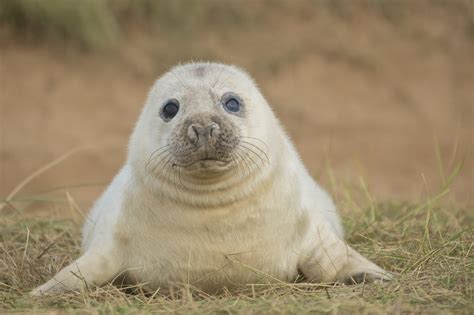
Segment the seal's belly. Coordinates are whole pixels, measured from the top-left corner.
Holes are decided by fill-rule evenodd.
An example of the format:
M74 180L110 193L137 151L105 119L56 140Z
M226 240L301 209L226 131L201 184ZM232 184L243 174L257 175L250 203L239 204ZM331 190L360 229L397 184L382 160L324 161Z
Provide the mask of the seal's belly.
M146 288L153 290L157 288L184 284L193 286L208 292L217 291L225 287L229 288L252 283L265 283L279 281L293 281L297 276L297 254L299 250L281 235L263 239L258 235L249 235L230 233L226 236L214 237L207 234L181 233L159 233L154 241L143 238L129 247L128 256L124 258L129 262L127 274L134 282L147 283Z

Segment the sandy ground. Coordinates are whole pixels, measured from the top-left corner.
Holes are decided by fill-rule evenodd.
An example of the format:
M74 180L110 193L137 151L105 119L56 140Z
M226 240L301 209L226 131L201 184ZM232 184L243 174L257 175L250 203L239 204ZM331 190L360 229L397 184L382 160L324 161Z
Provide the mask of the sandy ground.
M451 200L464 207L474 206L473 110L474 106L474 44L472 8L468 5L446 9L436 6L421 9L416 7L400 15L396 21L373 10L349 9L343 13L300 9L275 9L260 22L218 30L207 28L195 33L171 35L159 29L144 32L140 27L130 28L116 52L90 53L45 42L19 40L2 31L0 38L0 140L0 195L5 196L27 176L42 166L78 146L83 149L29 183L18 196L22 198L65 186L70 188L59 190L58 198L63 198L67 190L82 208L87 209L124 162L127 140L149 89L156 77L176 63L202 59L236 64L245 68L253 75L289 133L311 173L329 187L328 164L341 184L358 185L360 175L365 177L376 200L415 201L436 193L442 185L435 152L435 141L439 142L445 176L464 158L464 165L452 188Z

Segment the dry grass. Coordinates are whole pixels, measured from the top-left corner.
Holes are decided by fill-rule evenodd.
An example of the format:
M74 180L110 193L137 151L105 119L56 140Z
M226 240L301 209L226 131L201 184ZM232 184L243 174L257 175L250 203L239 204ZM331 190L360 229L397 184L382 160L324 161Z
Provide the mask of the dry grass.
M33 288L46 280L80 254L80 225L72 221L33 218L22 210L11 205L3 210L1 221L0 292L0 307L4 310L80 310L98 312L167 312L203 313L208 312L231 313L305 313L320 312L383 313L387 312L470 313L474 310L472 281L474 277L473 252L473 212L443 202L449 194L449 188L443 188L441 192L416 204L388 202L378 204L370 194L364 180L358 186L336 185L336 195L345 196L340 202L350 243L361 252L397 275L392 283L350 286L293 284L287 285L248 285L235 292L227 292L219 296L211 296L189 287L174 288L170 291L159 291L152 295L143 293L139 286L120 289L111 285L82 292L32 299L26 294ZM48 200L49 196L36 196L36 200ZM50 201L42 207L52 206L58 201Z

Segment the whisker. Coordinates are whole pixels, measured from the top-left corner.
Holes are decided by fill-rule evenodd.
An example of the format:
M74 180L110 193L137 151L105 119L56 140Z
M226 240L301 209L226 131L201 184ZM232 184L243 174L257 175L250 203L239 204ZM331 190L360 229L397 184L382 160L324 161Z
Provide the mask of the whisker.
M245 164L245 168L247 169L249 175L251 173L251 169L246 159L239 153L240 147L239 150L236 151L236 154L241 158L242 162L243 163ZM244 175L247 176L247 174ZM243 151L242 153L244 153Z
M170 144L166 144L154 150L150 155L151 156L162 149L167 147L171 145Z
M156 149L150 154L150 158L155 154L161 150L169 146L169 144L167 144L165 145L160 147Z
M166 160L164 164L165 171L164 176L165 179L169 182L174 184L174 186L176 185L178 181L183 185L181 180L180 177L180 168L176 169L174 164L172 163L173 159L172 155L168 155Z
M234 176L236 176L240 173L238 171L240 166L238 162L238 158L239 158L237 154L236 153L238 152L234 152L233 155L233 157L231 161L232 165L232 172Z
M174 70L169 72L180 82L180 83L183 87L184 88L186 89L187 87L184 83L177 75L177 73L176 75Z
M240 145L239 147L242 149L246 149L244 150L242 150L242 154L243 152L245 156L251 160L253 164L257 166L258 164L252 157L248 152L252 151L248 148L244 146Z
M155 163L158 158L164 154L170 152L169 148L165 148L165 150L163 150L154 156L150 158L145 167L146 171L148 168L149 164L154 163ZM155 167L154 167L152 171L154 171Z
M160 159L155 165L152 170L152 173L154 173L156 169L162 165L165 166L167 164L167 160L171 155L172 154L168 151L166 151L167 154ZM166 173L166 168L165 171ZM164 161L164 165L163 163Z
M171 170L172 166L170 167L168 163L170 162L170 156L166 156L163 160L160 167L163 170L162 175L161 175L164 180L165 181L169 183L169 182L173 182L171 180L171 174L172 174Z
M147 170L149 166L149 164L157 157L153 156L162 150L167 151L166 149L169 147L169 144L167 144L155 150L151 153L145 166L145 170Z
M225 68L226 67L222 65L221 68L221 70L218 75L213 85L211 86L214 88L218 82Z
M178 167L177 169L177 173L176 171L178 179L182 187L186 187L185 186L182 181L181 174L181 167Z
M237 151L234 151L231 156L232 170L233 174L238 174L238 170L240 165L239 164L238 162L239 156Z
M263 158L257 153L252 149L248 147L245 146L243 142L241 142L240 146L248 150L256 156L264 163L266 162L264 158Z
M165 170L167 178L169 182L173 183L173 184L175 187L179 179L178 177L179 167L177 170L174 163L172 163L173 159L171 156L167 156L169 157L167 158L164 166L166 167Z
M266 152L262 149L256 145L246 141L242 140L241 141L242 143L246 143L246 144L250 145L258 150L264 154L269 164L270 164L270 160Z
M269 148L267 144L262 140L258 138L247 136L241 136L239 137L240 139L245 138L252 139L258 141L263 144L266 148L268 151L269 149Z
M223 80L220 82L219 82L221 86L226 83L227 83L227 82L232 76L232 74L229 74L228 76L223 79L225 80ZM214 86L214 87L216 86L218 82L216 82Z

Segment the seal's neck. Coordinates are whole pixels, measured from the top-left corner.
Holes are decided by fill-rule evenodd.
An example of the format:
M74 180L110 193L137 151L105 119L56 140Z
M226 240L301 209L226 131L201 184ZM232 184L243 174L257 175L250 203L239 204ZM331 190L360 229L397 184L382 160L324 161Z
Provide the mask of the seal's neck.
M154 198L158 199L162 202L169 202L172 204L179 204L193 208L201 208L206 209L227 207L230 204L234 204L252 195L257 189L260 186L271 180L273 165L260 165L259 167L251 168L242 164L234 167L223 173L218 176L207 176L199 177L186 175L177 170L165 176L141 176L143 188L149 191Z

